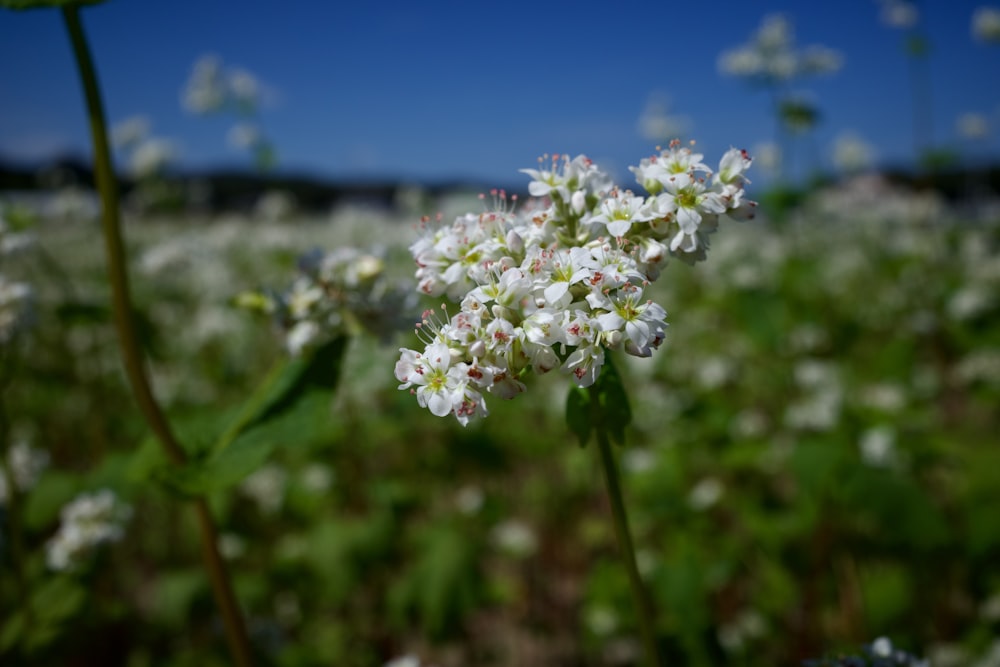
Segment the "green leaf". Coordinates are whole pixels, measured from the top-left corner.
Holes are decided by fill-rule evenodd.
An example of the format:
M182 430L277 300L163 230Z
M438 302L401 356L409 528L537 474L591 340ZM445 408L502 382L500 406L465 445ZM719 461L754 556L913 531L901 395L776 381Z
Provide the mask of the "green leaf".
M589 439L592 426L591 422L590 403L587 391L581 388L572 386L567 396L566 407L566 420L568 428L579 439L581 447L585 447Z
M595 385L599 399L600 408L595 415L595 419L600 419L600 423L595 423L595 427L605 429L614 443L623 446L625 442L625 428L631 423L632 415L626 391L621 377L608 354L605 365Z
M324 435L332 417L330 410L332 394L328 392L310 392L300 398L294 406L278 415L247 430L235 439L230 446L201 460L194 461L182 467L166 467L158 470L156 477L174 491L189 495L199 495L223 489L236 484L264 464L276 449L283 446L301 446L314 443Z
M290 360L271 373L235 417L222 421L214 414L207 420L190 419L197 429L178 429L192 459L180 467L168 463L155 441L147 441L133 456L129 471L131 479L155 479L171 491L183 495L201 495L234 485L258 468L280 447L316 443L331 432L331 405L348 339L344 337L333 340L308 355ZM209 447L191 448L191 442L212 441L216 443Z
M337 337L309 354L291 359L267 377L217 442L213 450L217 453L229 446L238 435L256 425L278 416L287 411L304 395L316 391L332 393L338 383L344 354L348 341L348 337Z
M8 9L17 10L56 8L80 6L95 5L105 2L105 0L0 0L0 6Z

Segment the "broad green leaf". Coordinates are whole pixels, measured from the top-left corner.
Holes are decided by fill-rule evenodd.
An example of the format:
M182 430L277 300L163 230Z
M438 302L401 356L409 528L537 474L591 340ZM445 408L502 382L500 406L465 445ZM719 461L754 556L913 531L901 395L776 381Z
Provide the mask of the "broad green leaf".
M129 472L133 479L156 479L171 491L185 495L200 495L232 486L261 466L278 447L314 443L329 433L332 417L330 408L348 338L338 338L319 348L313 354L290 360L271 373L235 417L221 421L213 415L193 428L178 429L192 459L182 466L173 466L166 460L155 441L147 441L133 457ZM215 440L214 446L191 447L192 440L200 442ZM221 423L228 423L224 431Z
M343 357L348 341L348 337L338 337L309 354L291 359L268 376L253 395L244 405L239 414L215 444L215 453L222 451L241 433L286 411L300 398L308 392L317 391L332 392L338 383Z

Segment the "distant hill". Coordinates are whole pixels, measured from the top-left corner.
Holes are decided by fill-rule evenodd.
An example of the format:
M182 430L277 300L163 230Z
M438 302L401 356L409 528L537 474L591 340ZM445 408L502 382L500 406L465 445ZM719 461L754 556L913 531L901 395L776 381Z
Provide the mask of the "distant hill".
M369 205L393 207L403 189L419 188L429 197L455 192L483 192L496 185L456 180L427 183L388 179L327 179L315 176L278 171L265 172L227 168L213 170L169 172L162 177L166 183L184 186L185 190L201 193L199 204L214 210L250 210L262 194L276 190L293 194L298 208L304 211L329 211L331 207L347 202L362 202ZM0 192L45 190L71 185L94 187L93 170L84 159L74 156L64 156L42 164L17 163L0 159ZM136 185L134 179L122 177L119 182L124 194L128 194Z

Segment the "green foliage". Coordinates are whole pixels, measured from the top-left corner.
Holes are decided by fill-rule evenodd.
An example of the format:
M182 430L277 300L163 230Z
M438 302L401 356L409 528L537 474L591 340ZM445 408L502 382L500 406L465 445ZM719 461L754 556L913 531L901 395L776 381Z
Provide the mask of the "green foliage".
M197 523L180 495L207 492L260 662L291 667L380 665L411 652L430 664L605 664L636 643L638 627L610 521L595 450L566 446L606 427L630 445L616 452L640 567L655 600L658 638L671 664L789 665L836 650L851 651L883 634L921 655L938 643L963 651L971 663L987 653L997 622L988 612L998 596L1000 454L994 446L1000 390L996 258L1000 226L985 224L923 226L854 210L845 222L820 218L804 190L783 224L752 223L719 231L707 264L675 267L654 298L672 313L666 342L649 360L616 355L595 388L578 392L553 373L533 380L524 396L490 404L491 416L466 428L428 414L397 388L391 372L400 345L361 339L336 341L311 356L285 361L270 331L230 307L233 294L285 279L298 248L393 235L409 221L338 217L336 224L217 222L193 228L144 220L129 230L138 308L148 323L151 376L191 463L174 470L151 440L122 379L113 330L108 323L106 277L93 223L35 225L45 264L29 251L5 260L4 273L31 282L37 291L36 326L12 350L1 401L10 425L3 447L22 438L50 453L49 467L0 514L0 664L62 664L110 645L119 652L107 663L170 667L229 664L201 555ZM124 538L65 575L45 567L45 548L60 524L60 511L77 493L111 487L134 507ZM504 542L513 524L520 552Z

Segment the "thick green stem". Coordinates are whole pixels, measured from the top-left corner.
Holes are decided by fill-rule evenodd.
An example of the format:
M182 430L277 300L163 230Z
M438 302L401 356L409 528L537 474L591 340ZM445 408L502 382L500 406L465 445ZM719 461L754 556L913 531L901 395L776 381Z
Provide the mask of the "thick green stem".
M134 324L125 252L121 231L119 197L116 176L113 170L107 135L107 127L96 72L76 6L63 6L62 12L72 45L86 101L93 144L95 180L102 204L102 226L108 260L108 268L115 322L127 376L141 412L173 463L181 466L186 460L185 451L174 435L166 417L153 395L145 368L137 330ZM204 557L216 602L223 617L229 647L236 666L245 667L252 665L251 651L245 625L224 563L218 550L217 531L205 498L197 498L194 502L199 524Z
M653 607L639 573L616 463L608 433L601 423L597 423L594 428L617 539L622 559L627 571L637 617L646 654L646 662L651 667L659 667L661 662L656 640ZM591 398L594 414L601 414L597 390L591 388Z

